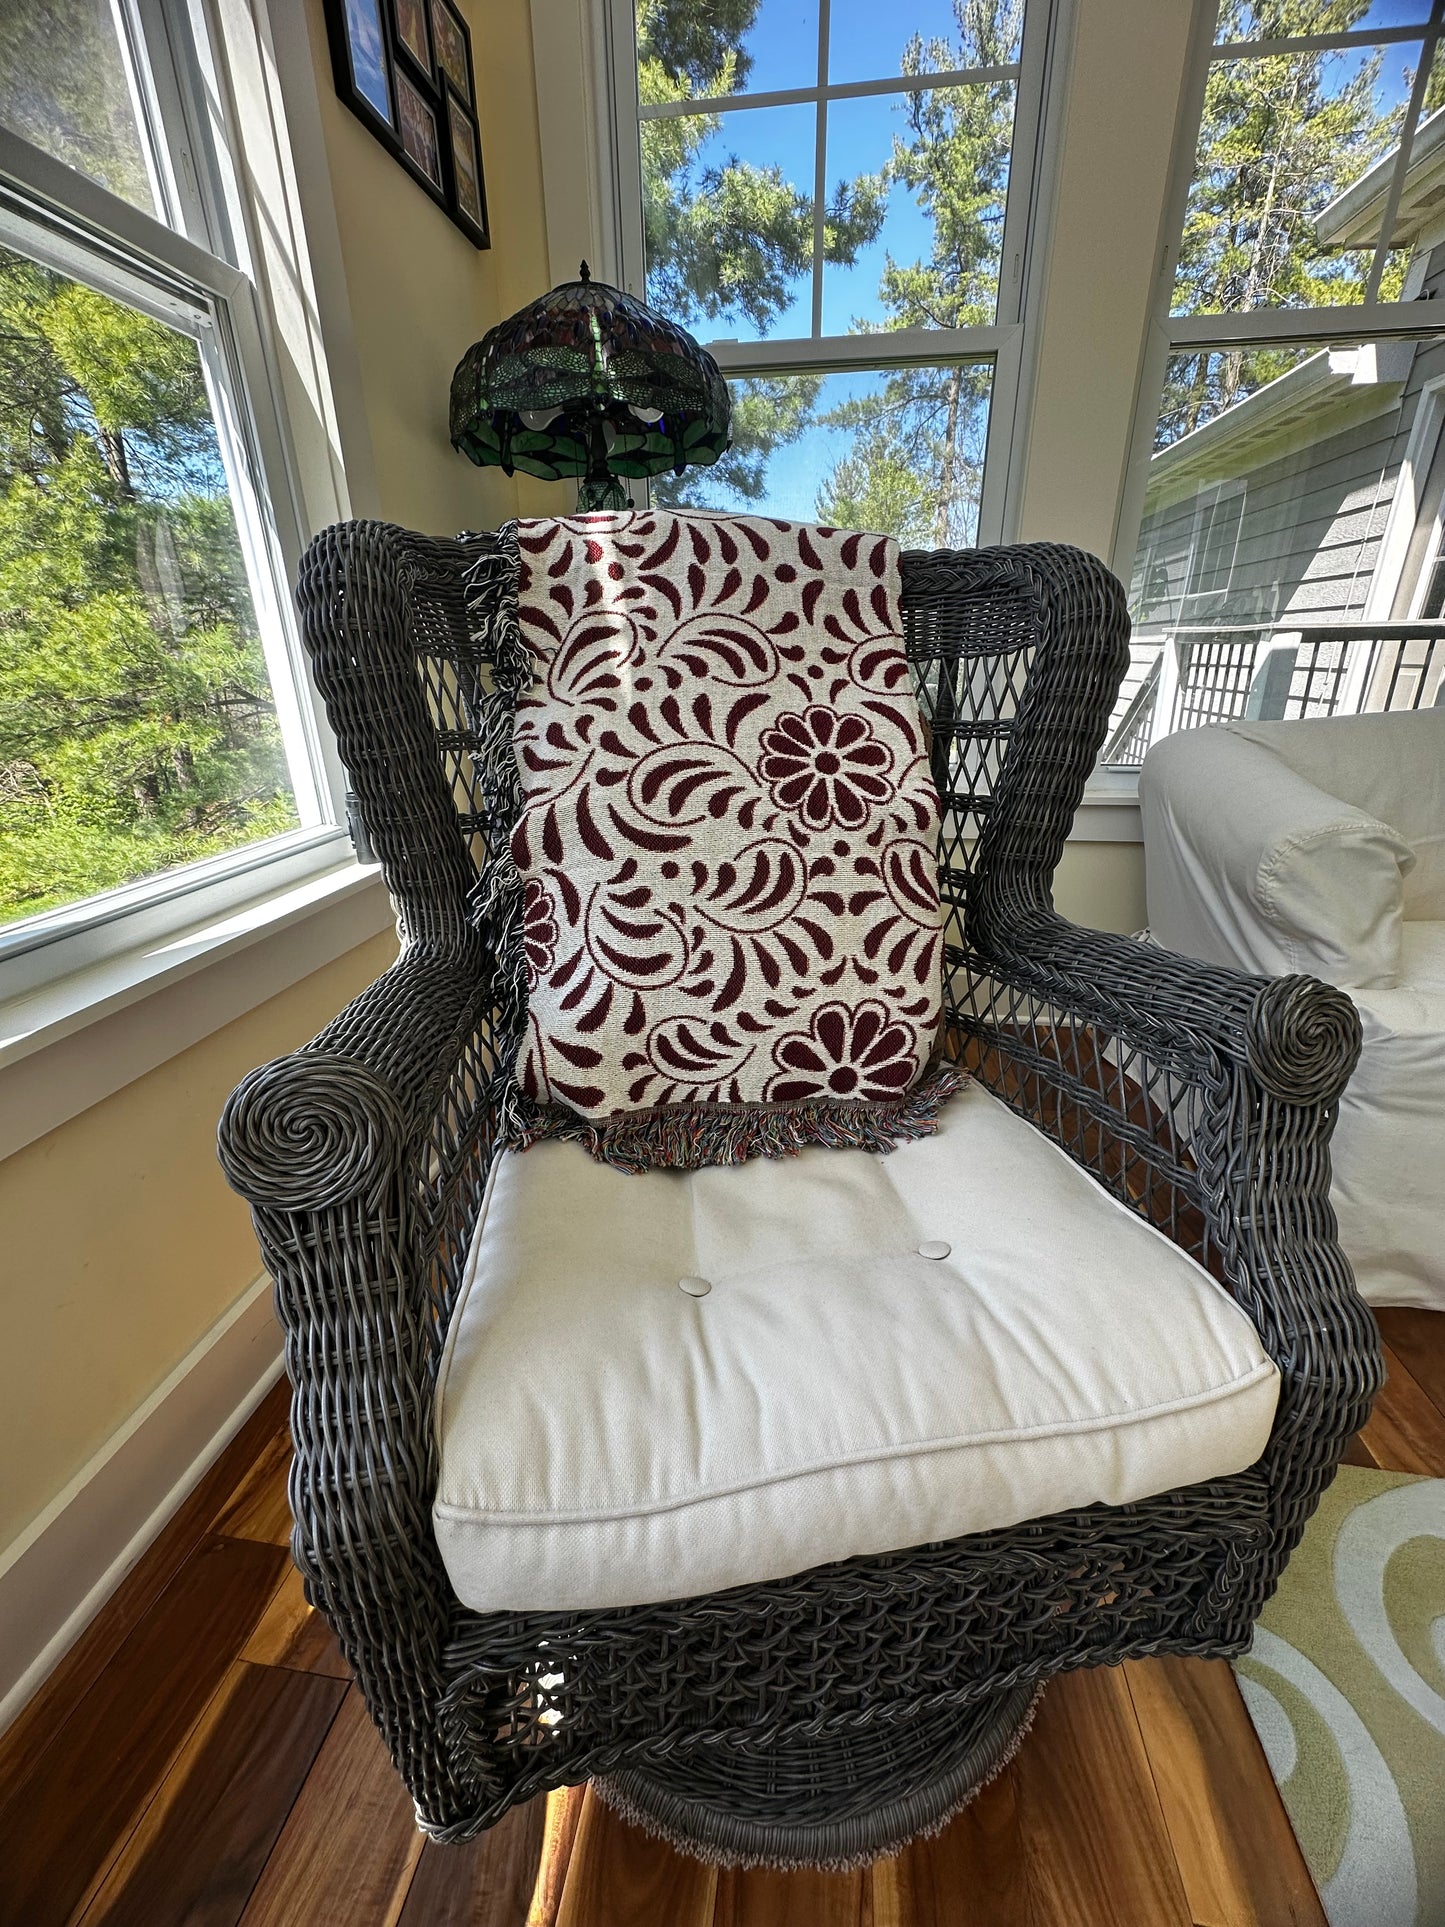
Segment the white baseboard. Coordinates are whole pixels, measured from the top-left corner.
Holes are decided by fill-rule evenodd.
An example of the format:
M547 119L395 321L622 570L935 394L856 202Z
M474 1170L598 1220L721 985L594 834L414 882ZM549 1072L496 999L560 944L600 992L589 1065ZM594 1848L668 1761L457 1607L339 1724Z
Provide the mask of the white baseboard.
M0 1557L0 1733L8 1726L144 1552L281 1374L281 1334L271 1306L270 1280L263 1276L213 1325L144 1403Z

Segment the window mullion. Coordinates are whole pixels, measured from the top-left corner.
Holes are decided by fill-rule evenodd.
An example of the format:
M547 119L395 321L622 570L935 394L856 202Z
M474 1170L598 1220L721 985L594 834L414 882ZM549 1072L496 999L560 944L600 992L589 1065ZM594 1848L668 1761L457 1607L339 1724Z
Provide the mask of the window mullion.
M1401 130L1399 149L1381 217L1381 224L1364 295L1364 305L1371 308L1376 304L1385 264L1391 248L1391 235L1405 184L1414 136L1417 128L1436 47L1435 35L1427 34L1422 44L1421 53ZM1432 0L1432 26L1438 22L1443 0Z
M815 160L811 283L811 333L816 339L822 335L824 257L826 229L827 109L823 93L828 77L830 22L830 0L818 0L818 97L815 109Z
M52 217L58 231L99 258L128 259L139 268L150 267L226 300L247 284L238 270L203 247L71 169L5 128L0 126L0 191L12 183L12 199L31 205L36 222Z

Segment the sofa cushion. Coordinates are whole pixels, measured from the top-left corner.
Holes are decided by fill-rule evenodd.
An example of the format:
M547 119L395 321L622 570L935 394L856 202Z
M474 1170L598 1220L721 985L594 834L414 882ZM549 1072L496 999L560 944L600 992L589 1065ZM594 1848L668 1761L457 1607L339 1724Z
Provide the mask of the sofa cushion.
M656 1601L784 1576L824 1562L952 1538L1099 1501L1117 1504L1240 1470L1257 1460L1271 1431L1279 1380L1248 1319L1203 1269L1112 1198L1045 1137L974 1085L945 1106L938 1134L883 1154L822 1148L733 1168L625 1176L558 1140L497 1159L446 1345L437 1402L440 1473L433 1518L437 1542L459 1599L475 1611L599 1607Z

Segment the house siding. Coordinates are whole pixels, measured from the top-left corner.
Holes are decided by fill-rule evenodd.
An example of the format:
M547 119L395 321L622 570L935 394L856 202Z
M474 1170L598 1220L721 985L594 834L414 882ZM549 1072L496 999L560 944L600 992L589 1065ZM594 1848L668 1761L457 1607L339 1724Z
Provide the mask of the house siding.
M1292 615L1315 620L1358 617L1362 613L1387 522L1404 446L1399 423L1415 404L1407 390L1398 409L1253 469L1240 469L1247 493L1228 588L1209 595L1186 595L1199 509L1197 494L1144 517L1133 593L1137 620L1146 627L1272 625Z
M1362 618L1421 395L1428 384L1445 376L1444 338L1418 347L1395 407L1252 468L1244 461L1235 474L1247 491L1233 567L1227 591L1204 596L1186 595L1199 501L1198 493L1144 515L1130 600L1141 637L1181 628L1279 626L1294 617L1310 622ZM1445 300L1444 244L1436 249L1421 292L1423 297ZM1415 574L1431 561L1413 543L1408 580L1402 583L1394 611L1398 617L1408 607ZM1432 520L1440 504L1422 502L1422 515ZM1424 463L1428 471L1435 451L1425 450Z

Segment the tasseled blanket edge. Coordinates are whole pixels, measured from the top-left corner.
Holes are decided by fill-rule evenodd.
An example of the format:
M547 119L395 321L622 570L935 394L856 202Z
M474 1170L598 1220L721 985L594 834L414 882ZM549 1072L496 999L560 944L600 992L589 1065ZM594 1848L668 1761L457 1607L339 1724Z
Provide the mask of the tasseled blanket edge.
M812 1146L889 1153L900 1144L936 1133L941 1107L969 1082L968 1074L950 1063L929 1073L901 1099L862 1104L822 1103L771 1107L713 1105L663 1110L594 1123L562 1107L519 1099L513 1146L524 1151L542 1140L557 1139L579 1143L594 1159L631 1176L655 1169L687 1170L740 1164L757 1157L782 1158Z

